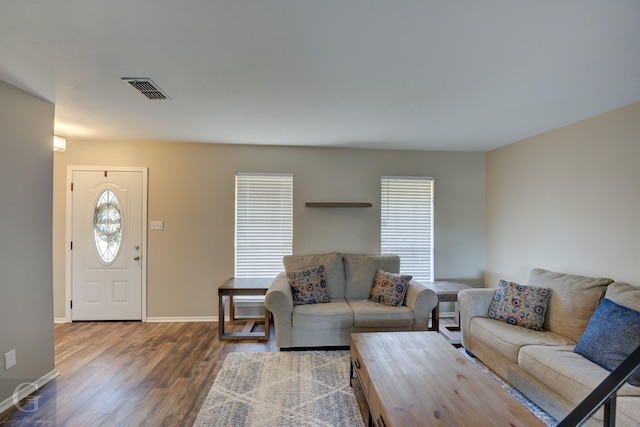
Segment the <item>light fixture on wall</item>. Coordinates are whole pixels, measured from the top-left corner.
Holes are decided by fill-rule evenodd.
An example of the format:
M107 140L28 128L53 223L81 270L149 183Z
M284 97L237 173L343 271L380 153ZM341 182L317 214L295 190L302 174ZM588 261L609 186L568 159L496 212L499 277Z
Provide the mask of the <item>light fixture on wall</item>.
M63 152L66 151L66 139L62 137L58 136L54 136L53 139L53 147L54 151L59 151Z

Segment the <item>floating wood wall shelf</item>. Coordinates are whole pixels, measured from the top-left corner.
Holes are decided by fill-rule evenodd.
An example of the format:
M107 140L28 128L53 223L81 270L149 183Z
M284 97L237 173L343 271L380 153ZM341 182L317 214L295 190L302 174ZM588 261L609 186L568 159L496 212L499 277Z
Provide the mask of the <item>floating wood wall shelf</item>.
M307 202L305 207L319 207L342 208L355 208L372 207L372 203L364 202Z

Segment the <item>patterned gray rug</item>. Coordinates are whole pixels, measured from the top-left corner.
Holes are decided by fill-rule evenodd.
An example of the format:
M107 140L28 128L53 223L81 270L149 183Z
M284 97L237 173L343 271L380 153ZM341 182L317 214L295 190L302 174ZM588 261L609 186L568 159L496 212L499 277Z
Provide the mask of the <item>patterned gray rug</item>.
M301 351L296 352L248 353L231 353L227 356L197 417L194 426L246 427L273 426L319 427L324 426L360 427L364 425L354 393L349 384L349 351Z
M349 351L298 351L294 352L249 353L231 353L227 356L197 417L194 426L240 427L277 427L281 426L310 427L363 427L364 425L354 394L349 384ZM475 358L470 358L478 367L510 393L549 427L556 426L557 422L518 391L508 384Z

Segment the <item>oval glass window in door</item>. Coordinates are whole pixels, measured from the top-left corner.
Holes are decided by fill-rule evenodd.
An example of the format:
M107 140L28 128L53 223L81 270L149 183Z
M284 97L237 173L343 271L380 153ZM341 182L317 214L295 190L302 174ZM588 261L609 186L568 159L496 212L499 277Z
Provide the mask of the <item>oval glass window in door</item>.
M117 198L113 192L109 190L105 190L100 195L97 200L94 212L93 226L95 245L98 254L102 262L106 264L110 264L114 262L118 254L121 245L122 237L122 220L120 204Z

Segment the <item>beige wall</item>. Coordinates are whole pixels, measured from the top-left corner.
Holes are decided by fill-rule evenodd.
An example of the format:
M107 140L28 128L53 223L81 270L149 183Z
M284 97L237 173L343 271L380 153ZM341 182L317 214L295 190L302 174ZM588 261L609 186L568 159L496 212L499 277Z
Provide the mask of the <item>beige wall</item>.
M63 318L65 314L64 290L65 208L67 165L149 166L149 220L164 220L165 231L148 231L148 317L184 317L217 315L217 287L233 274L234 232L234 172L292 172L294 176L294 254L334 251L376 253L380 251L380 176L385 175L422 175L435 177L435 278L457 278L476 284L482 282L484 259L484 153L472 153L391 151L333 148L271 147L181 143L103 142L68 141L68 151L55 156L54 221L54 275L55 317ZM362 201L374 203L372 208L330 209L304 207L307 201Z
M494 287L500 278L523 282L527 280L529 271L533 266L551 270L593 276L603 276L640 285L640 133L640 102L486 153L486 285Z
M18 384L34 381L54 371L53 319L52 294L52 222L52 146L54 105L0 81L0 303L0 406L10 398ZM17 365L9 370L5 370L2 355L14 349L16 353Z

